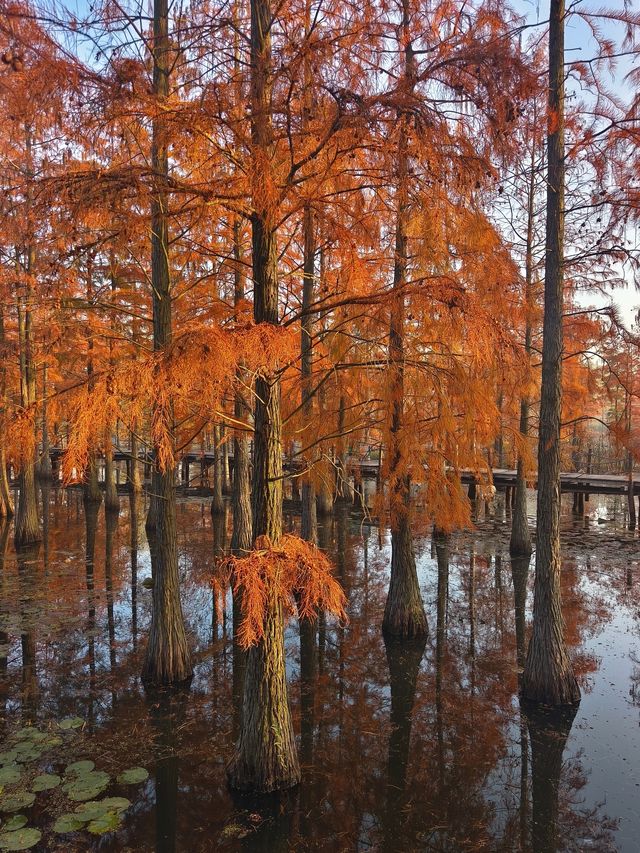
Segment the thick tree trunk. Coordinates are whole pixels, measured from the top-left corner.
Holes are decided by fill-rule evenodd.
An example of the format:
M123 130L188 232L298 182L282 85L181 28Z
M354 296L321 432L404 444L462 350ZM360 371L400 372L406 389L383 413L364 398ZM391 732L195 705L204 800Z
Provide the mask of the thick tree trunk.
M561 378L563 338L564 184L564 0L551 0L549 45L548 160L545 283L541 398L538 455L538 477L536 567L534 594L533 627L523 674L522 689L525 698L550 705L567 705L579 701L580 693L565 645L560 583L561 562L560 545L560 441L562 393Z
M408 255L407 238L409 171L407 117L400 113L400 135L397 154L398 174L394 274L389 341L389 389L390 411L389 444L390 521L392 550L390 582L383 621L383 632L402 638L411 638L428 635L428 628L417 576L413 546L410 516L411 491L410 462L406 455L404 429L404 344L406 268ZM413 50L409 35L409 12L407 0L403 0L403 22L405 69L405 77L409 86L413 87Z
M154 448L155 533L157 537L151 626L142 673L142 678L146 685L167 685L185 682L192 677L191 656L186 634L180 597L176 521L175 475L173 468L162 470L159 465L157 448ZM159 114L153 121L152 164L159 181L154 193L151 208L151 226L152 236L151 269L153 300L153 330L154 350L161 353L170 347L172 336L172 316L167 208L168 197L164 183L168 175L167 130ZM154 0L153 91L160 103L169 95L169 76L171 65L167 0ZM173 423L167 426L173 433Z
M281 602L273 589L267 589L266 611L263 638L247 652L241 727L235 754L228 768L229 784L236 790L263 793L290 788L301 780L287 693L284 642L284 619ZM256 377L253 491L253 539L266 534L275 544L282 536L282 457L279 373L272 372ZM271 122L271 38L272 13L269 0L251 0L251 96L253 157L265 169L269 168L272 131ZM264 177L253 187L252 250L254 289L254 321L279 325L276 234L273 222L274 213L263 196Z

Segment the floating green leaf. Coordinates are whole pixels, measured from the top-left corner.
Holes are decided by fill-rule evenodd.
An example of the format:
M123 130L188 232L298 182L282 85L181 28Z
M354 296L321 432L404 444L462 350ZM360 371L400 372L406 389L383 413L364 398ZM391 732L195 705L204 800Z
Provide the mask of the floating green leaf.
M61 720L58 724L62 730L69 730L79 728L84 725L84 720L79 717L72 717Z
M2 832L10 832L18 830L23 828L28 823L28 818L24 815L19 814L12 816L2 828Z
M70 800L79 802L91 800L104 791L109 783L110 779L109 775L102 771L94 771L82 775L65 784L65 789Z
M77 818L85 822L99 818L108 811L112 810L102 801L97 800L82 803L81 805L76 808L74 813Z
M110 811L122 812L131 806L131 802L127 799L123 797L109 797L99 801L102 805Z
M17 812L23 808L27 808L31 806L35 800L35 794L28 791L15 791L12 793L7 793L0 798L0 811L5 812Z
M52 734L48 735L44 743L47 747L53 747L61 745L63 743L63 739L58 735Z
M32 726L27 726L14 732L14 738L20 741L42 742L47 738L48 734Z
M98 818L89 822L86 829L93 834L100 835L116 830L120 824L121 820L121 815L114 812L107 812Z
M154 581L152 577L147 577L142 580L142 587L149 590L154 588Z
M43 750L41 747L29 741L22 741L15 748L15 761L22 763L28 763L41 757Z
M62 781L60 777L54 774L42 774L35 778L32 785L32 791L39 792L53 789L59 786Z
M83 828L85 821L76 815L71 813L67 813L60 816L53 825L53 831L59 834L65 834L77 831Z
M65 770L65 776L80 776L88 773L94 770L95 766L94 762L89 760L80 760L68 765Z
M10 851L17 851L26 850L36 845L40 841L42 834L38 829L25 827L16 831L4 833L0 834L0 849Z
M148 771L144 768L140 767L133 767L122 772L117 778L117 782L121 784L138 784L147 780L149 776Z
M10 750L7 750L0 753L0 764L3 765L14 763L17 755L15 748Z
M21 774L20 770L14 765L7 764L0 769L0 785L11 785L19 781Z

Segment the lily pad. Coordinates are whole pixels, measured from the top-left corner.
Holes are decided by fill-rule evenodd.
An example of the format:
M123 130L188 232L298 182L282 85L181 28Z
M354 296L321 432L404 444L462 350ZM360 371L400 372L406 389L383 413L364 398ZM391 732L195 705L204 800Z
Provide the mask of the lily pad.
M116 830L120 824L121 820L121 814L114 812L107 812L98 818L89 822L86 829L93 834L100 835Z
M19 741L24 741L39 742L43 741L47 738L47 734L32 726L28 726L14 732L14 737Z
M131 802L127 799L123 797L110 797L102 799L101 803L111 811L122 812L131 806Z
M59 786L62 781L60 777L54 774L43 774L36 777L33 782L31 789L34 792L39 792L53 789Z
M23 828L28 823L28 818L24 815L19 814L11 817L2 828L2 833L15 831Z
M59 735L55 734L48 735L44 743L47 747L55 747L60 745L63 743L63 739Z
M79 717L71 717L62 720L58 723L59 727L63 730L69 730L79 728L84 725L84 720Z
M92 801L83 803L75 809L75 814L77 818L85 822L97 819L108 812L121 812L127 809L131 805L130 801L122 797L110 797L100 800Z
M82 775L65 784L65 789L69 798L74 801L81 802L95 799L108 786L110 779L109 775L103 771L93 771Z
M0 764L3 765L14 763L17 755L15 748L10 750L7 750L0 753Z
M67 813L60 816L53 825L53 831L59 834L65 834L77 831L83 828L86 821L82 820L78 815Z
M88 760L80 760L68 765L65 770L65 776L80 776L89 773L95 769L95 762Z
M91 820L97 819L112 809L105 805L104 801L96 800L94 801L84 802L75 809L74 813L77 818L85 823Z
M42 834L40 830L33 828L26 827L15 831L0 834L0 849L10 851L18 851L30 849L36 845L41 840Z
M10 813L20 811L21 809L30 807L35 800L35 794L31 792L18 790L11 793L7 793L0 798L0 811Z
M19 781L21 774L20 770L14 765L9 764L0 768L0 785L11 785Z
M138 784L147 780L149 776L148 772L145 768L139 767L134 767L126 770L117 776L117 782L121 784Z

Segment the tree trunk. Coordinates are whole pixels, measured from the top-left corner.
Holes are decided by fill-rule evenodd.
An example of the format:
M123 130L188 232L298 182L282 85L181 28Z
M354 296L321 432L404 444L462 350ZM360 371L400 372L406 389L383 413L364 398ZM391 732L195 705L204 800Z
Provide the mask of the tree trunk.
M225 438L226 428L224 424L221 424L219 435L220 439L221 467L221 477L222 481L221 485L223 495L231 495L231 490L230 479L229 460L228 445Z
M180 596L177 543L176 518L175 477L173 468L162 470L158 462L158 448L154 448L154 481L157 546L154 576L152 619L142 674L142 678L146 685L169 685L184 682L192 677L191 656L186 634ZM153 170L158 179L151 205L151 270L153 301L153 339L155 352L164 352L170 347L172 336L172 313L169 256L166 180L168 176L168 162L166 128L159 111L153 122L152 159ZM171 65L170 44L168 33L168 0L154 0L153 91L159 102L165 101L169 93L169 77ZM169 428L173 434L173 424L168 424Z
M52 475L52 471L48 425L47 394L47 365L43 365L43 384L42 407L42 451L39 464L37 468L37 475L39 479L46 480L51 480Z
M580 693L565 645L560 583L561 562L560 545L560 439L562 394L561 377L563 338L564 181L564 0L551 0L549 41L548 164L544 319L543 328L542 383L539 430L536 565L534 593L533 628L524 669L522 687L524 697L530 700L557 706L579 702Z
M304 242L303 286L301 334L302 413L305 425L310 425L314 417L314 402L311 390L311 385L313 350L313 323L310 308L313 300L315 277L315 242L313 212L308 204L304 210L303 220ZM309 474L305 474L302 485L302 504L301 537L317 545L317 513L315 485ZM311 466L311 460L305 456L302 461L305 467ZM303 443L306 434L303 430Z
M7 390L6 365L3 358L0 362L0 478L0 518L11 518L14 513L14 508L8 480L5 442ZM3 306L0 302L0 347L4 347L5 341L4 316Z
M139 449L137 436L133 430L130 434L130 449L129 476L130 488L133 493L137 494L142 491L142 480L138 455Z
M98 473L98 462L95 453L91 452L84 479L83 488L83 500L85 504L90 503L101 504L103 495L100 487Z
M236 790L263 793L290 788L301 780L287 693L284 642L284 619L281 603L274 589L268 587L263 637L247 654L240 736L228 772L229 784ZM279 373L271 372L256 377L253 490L253 539L265 534L276 544L282 535L282 457ZM272 140L271 113L271 38L272 13L269 0L251 0L251 122L253 158L264 169L269 169ZM252 251L254 287L254 321L279 325L276 233L274 223L274 214L263 195L264 181L268 182L263 173L253 186Z
M531 538L528 522L525 460L522 452L517 453L517 476L514 496L510 548L511 555L530 555L532 550ZM534 214L535 186L535 141L532 142L529 185L528 190L526 251L525 262L525 352L529 365L531 356L532 334L531 312L532 306ZM529 400L527 395L523 395L520 402L520 432L523 440L527 439L529 430Z
M0 518L11 518L14 514L14 507L9 484L7 472L7 467L6 454L3 435L0 435Z
M214 451L213 474L213 495L211 505L211 512L218 515L223 514L225 506L223 497L222 480L221 449L220 442L220 427L217 423L214 427Z
M105 452L105 508L107 512L119 511L119 500L115 481L113 457L113 448L110 433L107 437Z
M389 472L391 546L392 551L390 581L383 622L383 631L387 634L403 638L427 636L428 628L417 576L413 547L410 514L411 493L410 464L404 446L404 362L405 288L408 251L407 242L407 226L409 210L409 170L407 116L399 113L400 125L397 160L398 172L394 274L389 341L389 394L390 406L389 451L390 464ZM403 0L404 77L412 90L414 74L412 45L409 33L409 10L407 0Z
M234 437L234 460L232 494L233 526L231 548L234 554L249 553L252 543L252 521L250 475L250 457L249 440L246 433L237 430ZM242 250L240 230L240 223L237 218L234 222L234 304L237 308L245 297L244 288L244 278L242 270ZM234 416L239 421L250 421L250 409L242 389L248 381L246 371L240 366L237 373L238 385L234 402Z
M35 456L31 455L23 460L19 476L19 500L14 532L15 543L17 547L26 546L41 540L35 478ZM20 353L20 369L21 401L23 408L28 409L36 403L35 367L33 357L33 344L31 314L31 289L29 286L25 297L18 297L18 329ZM31 248L26 269L31 269L33 262Z

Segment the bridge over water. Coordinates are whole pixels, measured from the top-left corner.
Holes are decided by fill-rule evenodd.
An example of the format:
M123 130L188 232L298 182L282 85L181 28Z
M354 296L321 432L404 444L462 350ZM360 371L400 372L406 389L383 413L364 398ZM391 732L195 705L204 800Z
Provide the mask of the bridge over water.
M629 483L627 474L597 474L593 473L561 472L561 491L566 492L574 492L588 494L628 494ZM186 485L193 479L189 470L192 465L205 471L211 468L216 457L213 451L189 451L182 454L180 461L180 481ZM361 477L365 479L374 479L378 476L379 464L378 459L348 457L346 461L347 470L352 472L359 467ZM494 487L499 490L514 487L516 483L516 473L515 469L494 468L492 474ZM303 468L303 461L284 457L283 462L284 471L290 473ZM114 462L130 463L131 453L121 448L114 451ZM56 447L51 449L51 456L54 466L59 462L64 452L63 448ZM464 469L461 473L462 483L471 484L475 478L474 472ZM142 451L139 455L139 461L148 467L152 462L150 451ZM633 495L640 495L640 477L633 477ZM537 484L535 474L528 481L531 488L536 488ZM229 460L231 470L233 466L233 455L230 453Z

